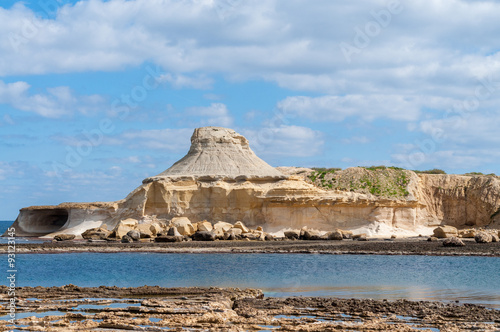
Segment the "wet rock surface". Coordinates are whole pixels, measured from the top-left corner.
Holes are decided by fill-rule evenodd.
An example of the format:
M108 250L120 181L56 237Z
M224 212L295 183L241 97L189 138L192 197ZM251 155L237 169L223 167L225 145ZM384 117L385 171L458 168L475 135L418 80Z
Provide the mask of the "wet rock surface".
M341 241L303 241L294 239L288 240L260 241L239 240L213 241L182 241L183 237L174 237L162 236L156 238L167 242L153 242L148 239L141 239L141 242L123 243L115 241L88 242L83 240L79 241L70 241L35 243L18 243L15 250L19 253L46 253L69 252L165 252L178 253L203 252L214 253L218 252L251 253L312 253L335 254L374 254L397 255L468 255L500 257L500 242L476 243L474 239L465 238L461 239L466 245L459 247L443 247L443 240L427 241L427 238L395 239L388 241L381 239L370 239L370 241L354 241L349 239ZM0 251L7 252L7 244L0 244Z
M163 288L155 286L146 286L134 288L104 287L86 288L69 285L61 287L30 287L18 288L18 302L17 313L27 313L27 318L17 319L17 329L24 331L165 331L266 331L412 331L416 330L463 331L497 331L500 327L500 311L468 304L400 300L396 301L376 300L297 297L289 298L264 298L262 291L253 289L219 288ZM1 315L6 315L7 287L0 286ZM4 320L0 322L0 329L8 330L8 322Z

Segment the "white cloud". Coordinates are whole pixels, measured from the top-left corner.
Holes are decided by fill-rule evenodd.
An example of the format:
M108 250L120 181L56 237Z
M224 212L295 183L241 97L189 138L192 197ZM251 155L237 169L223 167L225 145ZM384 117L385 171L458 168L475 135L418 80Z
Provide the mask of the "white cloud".
M322 151L324 143L323 133L306 127L291 125L282 125L278 127L265 127L258 130L252 130L242 129L241 132L249 140L250 146L259 156L274 158L277 156L292 157L307 157L317 155Z
M19 110L33 112L44 117L52 118L56 118L73 113L75 110L81 113L86 113L94 111L103 105L104 99L98 95L84 96L78 96L73 93L69 87L61 87L47 88L47 94L29 94L31 86L27 83L22 81L11 83L5 83L0 80L0 103L7 104Z
M230 113L225 104L219 103L213 103L207 107L192 107L187 110L187 115L193 116L197 118L195 126L215 126L228 127L232 126L233 119Z
M210 89L214 83L212 79L208 77L201 75L194 77L190 77L185 75L168 73L162 75L158 78L159 82L166 82L170 83L173 87L178 89L187 88L199 89L203 90Z
M346 118L355 116L370 121L376 118L387 118L395 120L400 120L409 121L417 119L420 113L418 104L415 100L409 99L396 95L349 95L345 96L333 96L311 97L300 96L288 97L278 103L278 107L286 114L293 116L305 117L317 122L329 121L338 122L342 121Z
M173 152L183 152L189 150L190 138L193 132L193 129L160 129L158 130L148 130L128 131L121 134L116 137L105 139L105 144L126 146L127 148L136 149L146 149L163 150Z

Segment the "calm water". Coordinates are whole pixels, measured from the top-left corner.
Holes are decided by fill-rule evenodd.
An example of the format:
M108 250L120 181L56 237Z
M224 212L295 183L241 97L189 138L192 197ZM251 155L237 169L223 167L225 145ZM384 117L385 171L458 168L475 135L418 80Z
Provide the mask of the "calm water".
M15 239L17 243L37 243L51 241L47 239L42 239L30 237L27 238L19 237ZM2 235L14 222L15 221L0 221L0 235ZM0 243L7 243L8 241L7 237L0 237Z
M79 253L75 254L23 254L17 256L18 276L18 286L59 286L71 283L80 286L116 285L121 287L130 286L155 285L166 287L191 286L249 287L263 289L268 296L325 296L399 299L459 301L480 304L500 309L500 259L493 257L453 257L338 255L290 254L173 254L151 253ZM6 261L5 255L0 255L0 261Z

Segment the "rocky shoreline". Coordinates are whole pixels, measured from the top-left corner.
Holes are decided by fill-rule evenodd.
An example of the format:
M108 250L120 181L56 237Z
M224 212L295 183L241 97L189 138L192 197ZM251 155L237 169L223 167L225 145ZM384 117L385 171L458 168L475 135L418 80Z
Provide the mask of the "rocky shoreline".
M201 331L354 331L412 331L416 329L426 331L497 331L500 327L500 311L469 304L398 300L394 301L362 299L348 299L305 297L279 298L265 298L262 291L254 289L216 288L163 288L155 286L147 286L132 288L104 287L86 288L68 285L60 287L25 287L17 289L18 301L17 314L26 317L17 319L17 330L28 331L127 331L180 331L184 330ZM0 285L0 315L7 315L8 288ZM8 328L8 321L2 320L0 324L3 331Z
M73 253L84 252L151 252L174 253L295 253L328 254L362 254L399 255L470 256L481 256L500 257L500 242L478 243L473 239L463 238L464 246L450 247L443 245L444 240L429 241L425 238L418 238L395 239L372 239L365 241L344 240L340 241L305 241L297 240L263 241L234 240L206 242L202 241L174 242L161 243L155 242L141 242L125 243L96 240L91 242L82 240L36 243L17 243L15 252L19 254L38 253L62 253L69 252ZM0 244L0 252L7 252L7 244Z

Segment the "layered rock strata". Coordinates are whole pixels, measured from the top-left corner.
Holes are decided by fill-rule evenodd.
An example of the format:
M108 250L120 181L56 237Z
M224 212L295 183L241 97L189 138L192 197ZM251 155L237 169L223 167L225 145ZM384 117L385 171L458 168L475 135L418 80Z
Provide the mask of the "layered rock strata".
M139 224L169 223L174 217L188 217L193 223L205 220L215 223L219 221L234 223L241 221L251 228L261 226L267 233L285 228L301 228L305 226L326 231L338 229L353 230L360 229L369 236L398 230L404 236L426 231L425 227L434 227L441 224L450 224L456 226L482 226L499 224L500 194L500 183L496 177L476 177L441 175L419 175L406 170L398 185L403 187L393 196L364 188L348 188L322 187L307 179L308 169L275 169L256 156L243 136L229 129L217 127L196 128L191 139L191 147L187 155L165 171L147 179L124 199L116 202L81 203L64 203L57 206L41 206L22 208L15 224L17 236L52 236L62 233L79 235L88 229L102 227L111 230L122 220L133 219ZM355 178L357 173L365 171L358 168L343 170L340 176Z

